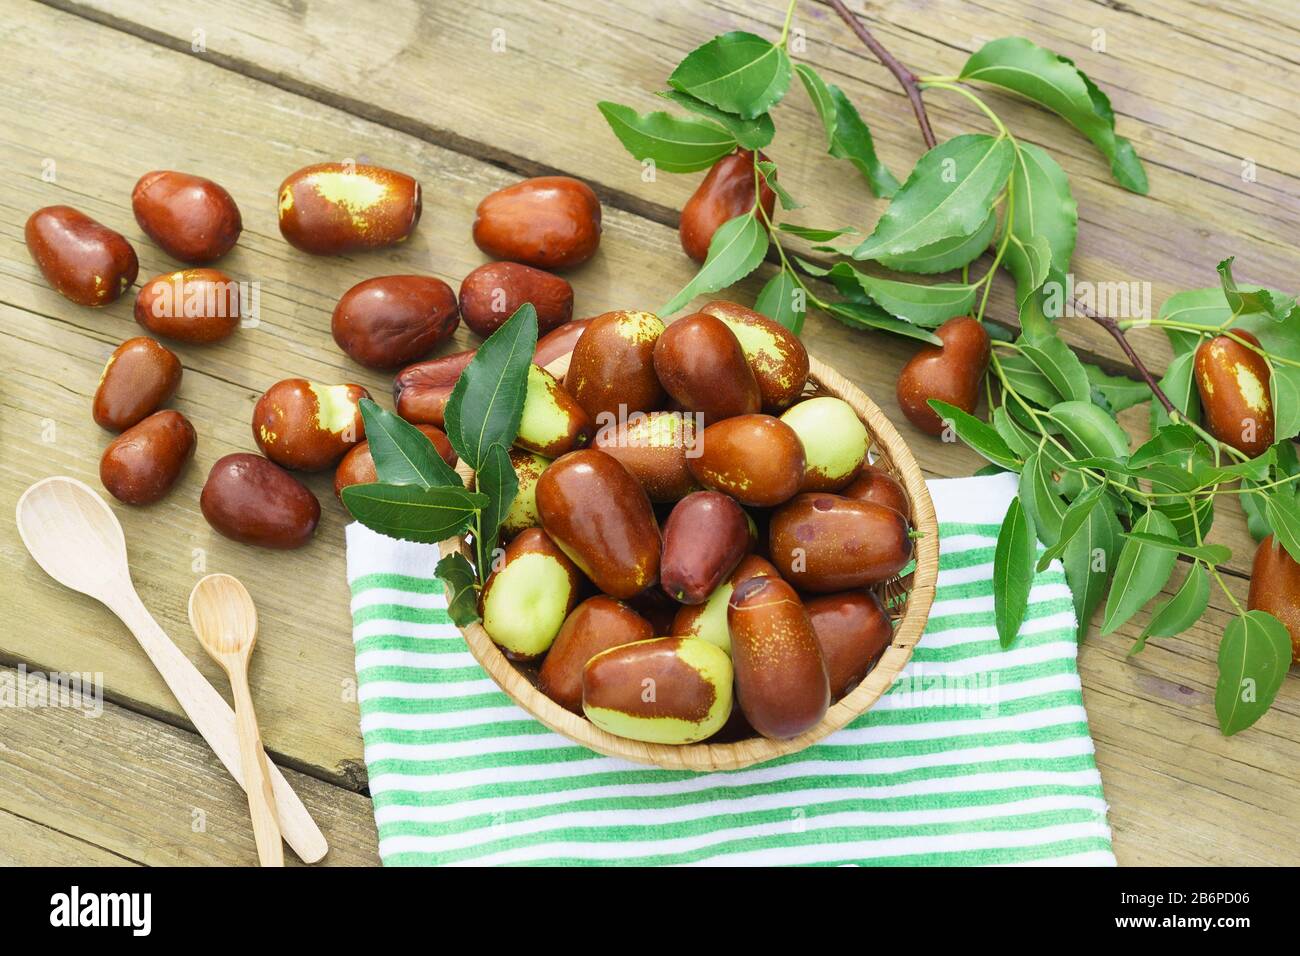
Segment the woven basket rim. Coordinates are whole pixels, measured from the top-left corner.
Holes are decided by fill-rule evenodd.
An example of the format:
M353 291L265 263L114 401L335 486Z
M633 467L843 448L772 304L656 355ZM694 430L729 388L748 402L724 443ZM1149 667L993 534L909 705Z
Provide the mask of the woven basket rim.
M901 616L896 620L892 640L870 672L847 696L832 704L819 724L788 741L756 737L733 742L672 745L648 743L612 735L546 697L497 647L479 622L460 629L473 656L510 699L548 728L599 753L661 768L704 772L742 768L798 752L853 721L877 702L908 662L927 621L935 592L939 559L938 527L933 505L918 463L894 426L864 392L830 366L810 356L809 380L818 394L839 397L852 405L867 427L877 461L882 458L903 486L911 505L911 522L916 534L914 553L915 564ZM571 358L566 353L545 367L562 380ZM467 550L464 538L453 538L440 543L444 554L450 549ZM472 488L473 474L462 462L457 469Z

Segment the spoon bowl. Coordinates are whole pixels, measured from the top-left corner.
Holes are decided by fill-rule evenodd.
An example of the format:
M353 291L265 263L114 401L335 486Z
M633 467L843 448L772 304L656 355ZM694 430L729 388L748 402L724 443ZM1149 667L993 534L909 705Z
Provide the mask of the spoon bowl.
M21 496L16 507L16 522L21 539L29 552L42 569L60 584L108 604L125 581L129 586L130 579L124 534L118 519L102 497L86 484L72 477L57 476L44 479L30 486Z
M198 581L191 593L188 606L189 619L201 644L210 656L222 663L230 656L246 658L250 656L255 645L258 625L256 609L251 598L241 581L228 574L211 574Z

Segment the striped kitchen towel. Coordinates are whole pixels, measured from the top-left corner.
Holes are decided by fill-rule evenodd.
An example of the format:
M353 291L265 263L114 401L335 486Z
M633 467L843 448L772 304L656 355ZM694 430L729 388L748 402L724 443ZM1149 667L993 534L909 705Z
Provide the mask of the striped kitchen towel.
M1114 864L1104 800L1076 668L1075 614L1059 562L1036 577L1021 635L1010 650L1001 649L994 627L991 570L998 526L1017 487L1012 475L931 482L941 534L941 572L929 624L908 666L876 706L849 726L795 755L743 770L705 774L662 770L602 756L546 729L513 703L478 666L447 616L441 584L433 578L437 547L394 541L354 523L346 530L361 721L382 859L388 865L467 864L622 865L668 864L765 865Z

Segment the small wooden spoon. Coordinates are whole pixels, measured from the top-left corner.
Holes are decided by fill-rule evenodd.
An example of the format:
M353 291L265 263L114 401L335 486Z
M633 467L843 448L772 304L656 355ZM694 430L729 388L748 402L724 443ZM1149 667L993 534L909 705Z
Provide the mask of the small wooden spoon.
M25 546L39 565L59 583L104 603L132 632L188 717L238 783L244 784L235 719L232 709L164 632L141 601L131 581L123 530L112 510L98 493L81 481L59 475L39 481L25 490L16 507L17 528ZM271 765L271 780L285 837L303 861L313 863L323 858L329 848L323 834L281 772Z
M188 608L189 619L203 649L227 672L233 692L241 761L259 859L262 866L284 866L282 836L274 805L268 766L257 723L248 682L248 664L256 642L257 614L250 596L240 581L227 574L210 574L199 581L191 592Z

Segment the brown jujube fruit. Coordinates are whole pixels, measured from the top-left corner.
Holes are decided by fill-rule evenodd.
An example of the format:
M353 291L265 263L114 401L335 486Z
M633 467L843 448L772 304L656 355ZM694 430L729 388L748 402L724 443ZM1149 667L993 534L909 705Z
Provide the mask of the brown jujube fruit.
M544 471L537 485L537 506L544 530L602 592L619 599L630 599L657 581L661 540L650 502L636 480L619 462L602 452L586 449L563 455Z
M660 574L661 586L666 594L682 604L701 604L734 569L749 549L751 540L749 523L743 510L731 497L715 491L698 491L687 496L677 503L664 526Z
M364 441L350 449L339 463L335 473L334 484L334 494L341 500L341 490L349 485L375 483L379 480L368 440ZM415 426L426 436L435 447L440 457L450 466L454 466L458 459L444 432L434 426L426 425Z
M135 337L124 342L113 352L102 373L92 402L92 414L96 424L113 431L121 431L136 424L155 411L174 395L181 381L183 369L176 355L152 339L145 337Z
M332 314L331 327L333 338L342 350L360 364L370 368L387 369L405 365L423 357L453 334L459 322L456 298L448 284L435 277L414 275L394 275L371 278L355 285L341 297Z
M906 517L910 514L910 504L906 493L900 482L882 468L872 464L864 463L858 477L838 493L844 497L861 501L873 502L891 508Z
M197 438L194 428L182 414L172 409L155 413L129 428L110 443L101 458L99 475L104 486L117 500L134 505L151 504L163 498L175 483L187 462L194 454Z
M753 153L743 148L716 161L683 208L680 219L679 231L682 248L689 257L702 264L705 260L714 234L721 225L753 208L755 204L755 175ZM774 214L776 195L764 179L761 188L761 202L768 222ZM758 158L764 162L767 158L760 153Z
M201 510L211 527L226 537L242 543L276 549L293 549L307 543L313 535L320 517L320 504L310 490L285 470L259 455L237 452L221 458L212 467L200 497Z
M509 660L535 662L548 652L576 604L584 581L578 569L542 528L533 527L521 532L506 545L502 554L492 560L493 570L484 585L479 602L482 627Z
M901 370L897 384L897 399L904 414L916 427L929 434L937 436L942 434L945 424L927 403L931 398L944 401L968 413L973 413L979 400L981 382L990 362L991 346L988 334L979 322L967 315L948 320L934 332L943 341L943 346L923 345Z
M290 244L305 252L318 255L330 255L391 245L408 238L418 222L422 208L421 185L410 176L384 167L362 164L328 162L304 167L289 175L281 184L278 194L279 225L281 233Z
M876 592L868 590L855 590L811 598L804 602L827 668L832 701L838 700L863 679L892 640L892 624Z
M830 704L830 690L826 667L810 618L793 587L779 577L758 576L737 585L729 602L728 617L738 702L748 722L759 734L772 739L790 739L812 728L823 718Z
M764 411L775 413L782 411L795 402L803 392L808 378L810 362L807 350L791 330L762 314L735 303L720 300L706 304L700 311L718 318L728 325L739 341L759 386Z
M590 318L566 322L539 338L534 354L534 363L545 367L561 356L570 354L578 341L592 321Z
M803 447L796 433L784 422L767 415L755 414L729 418L707 427L702 434L701 454L688 460L692 474L706 487L729 494L745 506L766 507L781 504L797 493L804 479L805 459Z
M1227 335L1220 335L1202 342L1194 357L1194 375L1205 416L1205 426L1215 437L1253 458L1263 454L1274 444L1274 412L1271 394L1271 368L1264 356ZM1259 340L1248 331L1233 330L1232 334L1259 348Z
M236 243L242 230L241 214L232 196L222 187L209 179L177 171L151 171L137 181L132 193L132 207L137 222L145 233L172 257L193 265L207 264L226 254Z
M695 419L678 412L663 411L633 416L615 425L597 430L592 446L618 460L632 473L654 503L675 502L700 487L690 470L687 456L694 453L697 438Z
M1300 566L1273 536L1269 535L1259 543L1253 564L1247 606L1249 610L1262 610L1278 618L1289 632L1293 649L1292 663L1300 663Z
M207 344L227 338L239 327L241 315L240 286L227 274L215 269L198 268L182 270L158 276L145 283L137 296L133 314L137 322L156 335L196 344Z
M274 384L263 394L255 406L252 418L252 432L259 447L270 460L286 468L309 471L334 467L347 451L365 439L364 424L358 401L371 396L361 385L323 385L294 377Z
M772 516L769 534L770 558L786 579L803 591L828 593L878 584L896 575L911 559L913 544L906 519L892 508L826 493L800 494Z
M445 426L445 407L458 378L475 356L477 350L466 350L408 366L398 373L394 380L393 393L396 411L403 419L415 424L430 424L440 428Z
M601 652L622 645L655 637L651 624L627 605L604 595L598 595L581 603L569 614L549 650L539 672L538 689L566 709L578 714L582 714L582 694L583 670L590 659Z
M459 295L460 312L468 328L486 339L524 304L531 303L536 310L539 336L543 336L571 319L573 311L573 288L566 280L539 269L516 262L493 262L477 267L462 280Z
M761 406L761 397L757 381L733 332L722 320L704 313L696 313L670 323L656 341L653 354L656 376L666 392L684 408L702 414L705 426L733 416L757 413Z
M584 263L597 251L601 233L601 206L593 190L580 180L562 176L545 176L525 180L490 194L478 204L472 230L474 243L492 258L512 261L543 269L565 269Z
M112 303L131 287L138 275L138 262L135 251L124 237L72 207L57 205L37 209L28 219L25 226L25 242L30 253L46 280L53 289L76 304L97 307Z
M651 313L621 310L602 314L594 318L573 348L571 361L564 379L564 385L600 428L608 421L618 421L621 405L627 414L661 409L666 395L656 373L653 358L655 343L664 330L662 322Z

